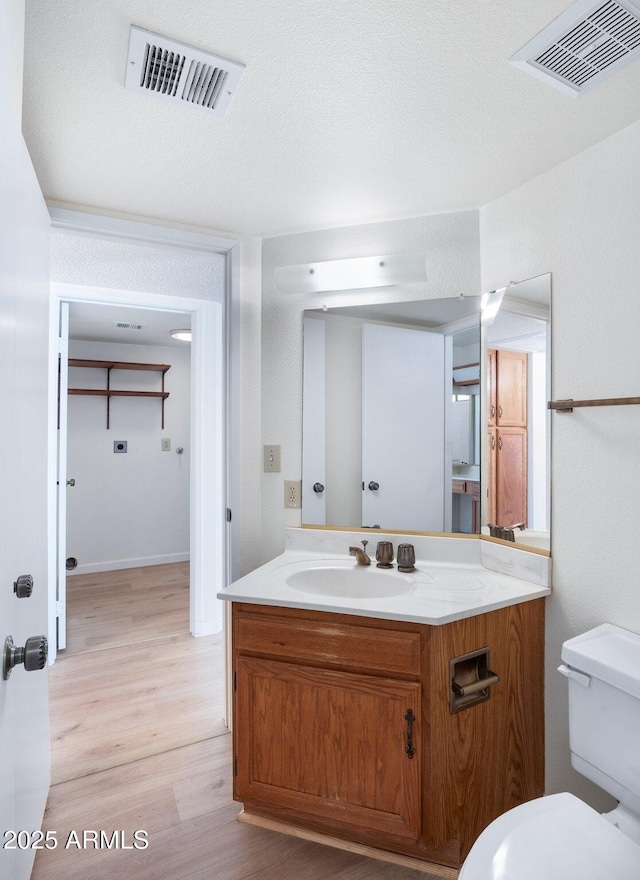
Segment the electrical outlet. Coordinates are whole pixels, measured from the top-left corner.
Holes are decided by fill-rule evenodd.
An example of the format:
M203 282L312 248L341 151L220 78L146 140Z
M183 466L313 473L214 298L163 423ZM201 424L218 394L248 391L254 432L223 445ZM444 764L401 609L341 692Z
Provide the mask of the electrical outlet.
M171 442L170 438L162 438L161 443L161 447L163 452L170 452L171 450Z
M271 444L263 446L264 466L264 473L279 473L281 470L281 462L280 445Z
M284 507L290 509L299 509L301 506L301 481L284 480Z

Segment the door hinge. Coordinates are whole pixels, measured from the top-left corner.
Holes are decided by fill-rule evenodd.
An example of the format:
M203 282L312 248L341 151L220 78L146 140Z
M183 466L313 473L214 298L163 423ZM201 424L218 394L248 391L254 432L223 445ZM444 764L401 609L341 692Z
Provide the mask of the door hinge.
M226 520L227 522L231 522L232 520L232 512L230 508L227 508L226 511Z
M236 692L237 690L237 672L234 671L233 674L232 679L233 677L233 683L232 688L233 686L233 691Z
M63 616L65 611L64 606L62 602L58 600L56 600L55 607L55 617L59 617Z
M234 756L233 763L233 774L235 778L238 774L238 761L237 756Z

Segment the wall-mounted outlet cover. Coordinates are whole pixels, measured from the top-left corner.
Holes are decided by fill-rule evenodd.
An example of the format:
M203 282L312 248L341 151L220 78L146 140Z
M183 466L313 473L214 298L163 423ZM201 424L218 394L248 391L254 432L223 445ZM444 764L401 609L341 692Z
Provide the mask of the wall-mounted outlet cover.
M263 445L264 469L263 467L265 473L279 473L281 470L281 450L280 445L275 444Z
M113 453L127 453L127 441L114 441L113 448Z
M297 509L301 508L301 480L284 480L284 506L288 509Z
M161 443L161 447L163 452L170 452L171 450L171 442L170 438L162 438Z

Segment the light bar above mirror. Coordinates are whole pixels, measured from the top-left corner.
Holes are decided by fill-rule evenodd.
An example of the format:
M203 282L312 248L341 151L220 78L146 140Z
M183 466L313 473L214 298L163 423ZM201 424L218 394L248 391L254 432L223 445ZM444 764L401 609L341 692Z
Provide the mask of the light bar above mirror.
M423 282L427 280L426 254L422 253L383 255L311 263L291 266L276 267L274 271L276 285L282 294L295 294L366 289L402 284Z

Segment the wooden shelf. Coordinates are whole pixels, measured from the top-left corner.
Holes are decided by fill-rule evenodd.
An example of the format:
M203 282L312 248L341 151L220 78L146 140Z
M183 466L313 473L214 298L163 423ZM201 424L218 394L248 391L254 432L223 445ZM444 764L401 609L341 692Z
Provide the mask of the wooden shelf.
M73 395L98 396L114 397L118 396L122 397L126 396L133 397L152 397L165 399L169 396L169 392L136 391L124 390L116 390L112 389L108 390L73 388L68 388L68 394Z
M68 361L69 366L89 368L118 369L123 370L150 371L166 373L172 365L139 363L118 361L112 361L85 359L69 358Z
M171 365L118 361L110 361L89 359L69 358L68 363L69 367L103 369L107 370L107 389L68 388L68 394L78 396L99 396L107 398L107 429L110 429L110 398L115 397L124 397L157 398L162 399L161 426L164 430L164 402L169 396L169 392L164 392L164 378ZM162 391L113 390L110 386L111 371L115 370L158 372L162 374Z

